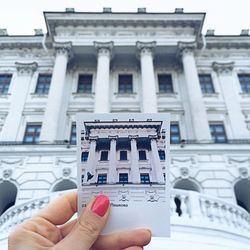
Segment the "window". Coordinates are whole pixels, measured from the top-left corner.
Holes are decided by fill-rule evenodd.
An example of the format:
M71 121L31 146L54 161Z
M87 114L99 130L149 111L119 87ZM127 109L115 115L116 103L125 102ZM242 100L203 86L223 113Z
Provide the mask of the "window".
M148 173L143 173L141 174L140 175L141 183L144 184L150 183L150 178Z
M38 124L27 124L24 137L23 142L25 143L29 143L31 144L40 142L39 141L40 133L41 129L41 125L40 123Z
M88 93L86 94L92 93L92 75L90 74L82 74L84 75L79 75L78 84L77 93Z
M71 127L70 142L70 144L75 145L76 145L76 125L74 122Z
M8 74L3 74L1 75L0 76L0 94L7 94L9 89L9 86L11 81L12 75Z
M212 138L212 140L216 143L226 143L227 141L227 139L225 129L223 124L210 124L210 130Z
M243 93L250 93L250 74L239 74L238 77L240 82L241 88Z
M35 93L40 94L48 94L50 86L51 80L51 75L47 74L39 74L37 83Z
M97 183L100 184L106 184L107 182L107 174L99 174L98 177Z
M210 94L215 93L213 85L212 79L210 74L199 74L199 78L201 89L203 94Z
M165 160L165 151L161 150L158 151L158 152L160 160Z
M100 161L108 161L108 151L101 151Z
M132 75L128 74L126 75L119 75L118 92L119 93L123 94L126 93L132 93L133 91L133 84Z
M159 93L173 93L173 88L172 79L171 75L167 74L158 74L158 81L159 89Z
M180 135L179 124L177 123L172 123L170 126L170 143L172 144L176 144L180 143Z
M88 158L88 154L90 153L87 152L82 152L81 157L81 161L83 162L87 162Z
M126 161L127 159L127 151L120 151L120 160L123 161L123 160Z
M126 173L120 173L119 176L119 183L124 184L128 183L128 174Z
M147 160L146 155L146 151L144 150L139 150L139 160Z

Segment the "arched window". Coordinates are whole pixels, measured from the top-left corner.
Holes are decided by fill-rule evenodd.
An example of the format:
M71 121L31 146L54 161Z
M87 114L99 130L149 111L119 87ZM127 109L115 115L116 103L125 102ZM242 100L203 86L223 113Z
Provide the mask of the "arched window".
M61 182L57 183L54 187L52 191L54 192L58 191L62 191L72 189L76 189L77 187L75 183L73 181L69 180L62 180Z
M5 181L0 183L0 215L1 215L9 208L14 205L16 201L17 191L17 187L12 183L8 181Z
M177 181L174 186L174 188L179 189L189 190L193 191L200 192L200 189L198 185L194 182L188 179L184 179Z
M249 212L250 212L250 197L249 193L250 187L250 180L244 179L237 182L234 187L235 196L237 201L237 204Z

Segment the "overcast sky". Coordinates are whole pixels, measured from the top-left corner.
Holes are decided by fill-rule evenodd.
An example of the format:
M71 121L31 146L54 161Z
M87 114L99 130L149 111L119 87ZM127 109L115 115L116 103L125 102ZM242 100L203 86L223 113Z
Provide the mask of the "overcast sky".
M207 29L215 29L215 34L219 35L230 34L235 35L240 33L241 29L250 29L250 0L123 0L125 1L119 0L0 0L0 28L7 28L9 36L10 35L34 34L34 28L42 28L44 32L47 32L43 15L43 11L64 11L66 7L74 7L76 11L102 11L102 7L112 7L112 12L120 12L125 11L132 12L136 12L138 7L146 7L148 12L173 12L175 8L184 8L184 12L206 12L206 17L203 29L203 33L205 33Z

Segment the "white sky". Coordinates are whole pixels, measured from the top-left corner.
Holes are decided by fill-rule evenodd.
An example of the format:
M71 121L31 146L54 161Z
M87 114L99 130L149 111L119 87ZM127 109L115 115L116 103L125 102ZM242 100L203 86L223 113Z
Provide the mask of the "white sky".
M0 0L0 28L6 28L9 35L34 35L34 28L42 28L44 32L47 32L43 15L43 11L64 11L66 7L71 7L75 8L75 11L94 11L101 12L103 7L112 7L112 12L121 12L125 11L132 12L136 12L138 7L146 7L148 12L173 12L175 8L184 8L184 12L206 12L206 17L203 29L203 33L205 33L207 29L215 29L215 34L220 35L230 34L235 35L240 34L241 29L250 29L250 0L123 0L125 1L119 0Z

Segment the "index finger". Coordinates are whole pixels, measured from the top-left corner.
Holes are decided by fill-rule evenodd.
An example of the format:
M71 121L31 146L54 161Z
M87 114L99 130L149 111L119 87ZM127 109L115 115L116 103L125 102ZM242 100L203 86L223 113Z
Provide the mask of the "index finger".
M77 193L75 192L70 192L58 198L46 207L39 212L36 216L42 217L43 218L55 225L61 225L65 223L74 215L77 210Z

